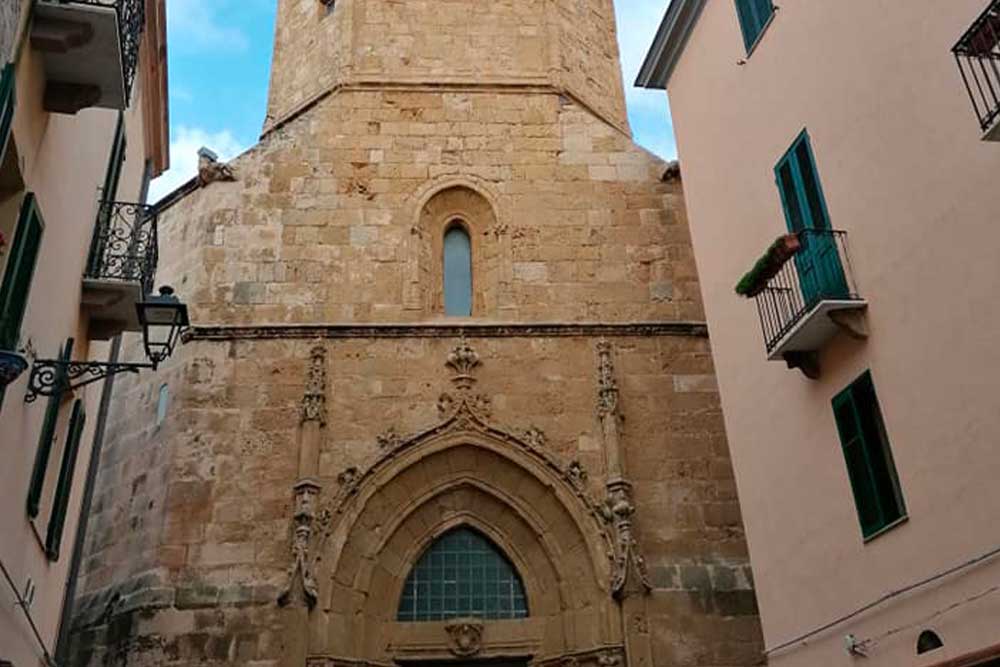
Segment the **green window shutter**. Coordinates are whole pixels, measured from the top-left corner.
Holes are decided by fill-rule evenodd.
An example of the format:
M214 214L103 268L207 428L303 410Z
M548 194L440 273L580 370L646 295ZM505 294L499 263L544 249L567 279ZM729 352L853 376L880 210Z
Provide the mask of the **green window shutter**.
M833 399L833 408L863 535L868 538L904 516L905 510L895 469L870 373L866 373Z
M8 63L3 69L0 75L0 163L5 155L11 132L16 101L15 70L13 63Z
M86 418L82 399L77 399L74 403L67 434L66 444L49 522L46 540L46 553L49 559L54 561L58 560L72 486L72 481L75 470Z
M748 52L752 49L774 11L772 0L736 0L736 7L745 47Z
M124 119L124 113L119 112L118 118L105 180L102 192L103 201L115 201L126 153L126 141Z
M782 197L788 228L791 232L797 232L803 229L831 229L829 217L808 134L803 131L775 167L777 184Z
M40 511L40 503L47 471L51 454L52 445L55 438L59 412L62 400L62 395L58 393L48 399L31 478L27 502L27 512L30 518L37 518ZM69 339L60 352L59 359L64 362L69 361L72 355L73 339Z
M750 0L736 0L736 7L742 33L746 50L749 51L755 42L757 33L755 15L751 6Z
M30 288L40 248L44 226L33 194L28 192L23 201L17 228L0 289L0 349L12 350L16 347L20 334L20 330L27 305Z
M810 227L814 229L827 229L831 228L822 189L817 172L808 134L802 133L795 147L795 156L797 164L799 177L806 204L806 211L809 217Z

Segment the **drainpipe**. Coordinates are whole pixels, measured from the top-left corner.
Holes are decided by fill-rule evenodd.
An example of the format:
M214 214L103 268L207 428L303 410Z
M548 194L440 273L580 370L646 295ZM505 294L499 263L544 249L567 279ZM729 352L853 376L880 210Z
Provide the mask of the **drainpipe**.
M70 645L70 632L80 568L82 563L87 530L102 450L113 389L114 379L112 374L104 383L94 437L91 456L86 479L74 544L60 617L59 628L55 652L55 662L59 665L67 665ZM120 334L113 339L109 359L109 363L115 363L119 360L122 338Z

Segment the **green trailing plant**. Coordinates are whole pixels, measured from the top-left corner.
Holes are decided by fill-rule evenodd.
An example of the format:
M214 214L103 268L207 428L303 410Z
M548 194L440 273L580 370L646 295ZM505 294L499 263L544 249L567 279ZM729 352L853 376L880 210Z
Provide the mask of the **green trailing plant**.
M764 290L768 283L781 269L802 247L797 234L787 234L776 239L768 248L762 257L757 260L752 268L740 279L735 288L736 294L748 298L754 297Z

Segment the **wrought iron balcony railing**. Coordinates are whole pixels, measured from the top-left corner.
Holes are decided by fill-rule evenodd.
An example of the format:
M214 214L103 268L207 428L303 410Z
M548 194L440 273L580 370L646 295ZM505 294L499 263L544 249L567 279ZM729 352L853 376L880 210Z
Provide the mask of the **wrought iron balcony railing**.
M101 203L90 256L84 278L95 281L114 281L140 284L143 295L152 294L158 259L157 217L155 207L141 204L105 201Z
M768 354L774 353L782 342L814 311L823 303L864 302L858 294L847 249L847 233L839 230L809 230L798 232L799 247L788 256L763 288L754 294Z
M995 130L1000 116L1000 0L992 0L987 8L976 20L952 49L982 130L986 133Z

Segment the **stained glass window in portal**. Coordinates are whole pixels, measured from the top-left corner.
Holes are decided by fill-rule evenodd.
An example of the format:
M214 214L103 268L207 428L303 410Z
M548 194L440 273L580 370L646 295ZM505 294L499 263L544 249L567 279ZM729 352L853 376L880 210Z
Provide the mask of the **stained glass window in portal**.
M425 551L411 571L404 586L397 617L399 621L439 621L462 617L473 617L485 619L515 619L528 617L528 608L523 582L510 561L490 540L474 530L464 528L451 531L442 536Z

